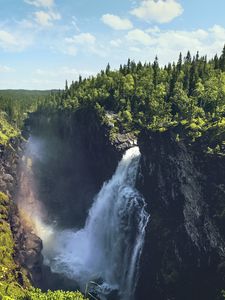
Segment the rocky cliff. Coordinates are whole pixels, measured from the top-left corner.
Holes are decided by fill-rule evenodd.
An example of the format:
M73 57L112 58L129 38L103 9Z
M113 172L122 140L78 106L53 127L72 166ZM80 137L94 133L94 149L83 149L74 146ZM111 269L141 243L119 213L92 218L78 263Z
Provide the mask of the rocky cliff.
M20 219L17 207L15 203L15 195L17 184L17 176L19 156L22 151L21 146L23 141L19 138L12 139L9 145L1 148L0 167L1 170L0 175L0 179L1 203L1 217L0 221L1 227L1 235L4 239L4 243L1 247L1 255L4 255L4 246L8 246L6 263L1 258L1 267L6 264L7 272L5 279L7 281L16 280L21 287L25 287L29 286L29 282L27 278L29 278L31 282L37 282L41 275L41 271L40 267L42 263L42 258L41 254L42 244L41 240L34 234L23 226Z
M224 289L225 265L224 207L225 191L224 187L225 157L211 156L198 151L198 145L190 145L184 140L177 140L177 136L172 130L163 133L149 132L143 132L139 139L139 143L141 154L140 172L137 184L138 188L143 194L146 200L151 217L147 230L146 239L140 266L140 277L137 292L137 299L144 299L148 294L153 300L190 299L195 300L220 299L222 287Z

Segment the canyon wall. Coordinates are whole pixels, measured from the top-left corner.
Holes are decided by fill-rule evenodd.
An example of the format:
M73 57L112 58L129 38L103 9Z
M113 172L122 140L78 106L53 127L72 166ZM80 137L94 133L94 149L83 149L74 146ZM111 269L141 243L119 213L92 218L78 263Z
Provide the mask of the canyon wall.
M200 145L190 145L182 138L178 141L176 132L170 130L164 133L148 132L142 132L139 139L139 145L142 156L140 166L140 171L137 186L144 196L151 216L148 226L140 271L140 278L137 293L137 299L142 299L147 295L155 300L177 299L220 299L225 277L224 260L225 251L224 234L224 210L225 188L224 182L225 162L225 157L203 154Z

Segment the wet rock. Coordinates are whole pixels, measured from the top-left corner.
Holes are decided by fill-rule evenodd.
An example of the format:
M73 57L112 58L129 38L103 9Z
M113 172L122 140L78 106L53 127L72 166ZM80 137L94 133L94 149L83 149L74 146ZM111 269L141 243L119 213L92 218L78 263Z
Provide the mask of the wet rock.
M119 134L121 133L117 134L113 143L118 150L119 152L123 151L127 151L126 150L137 145L137 141L135 136L131 133Z
M6 191L7 189L7 183L1 179L0 180L0 190L2 191Z
M8 183L13 183L14 179L12 175L9 174L5 174L2 176L2 180Z
M40 280L42 263L43 263L43 258L41 254L42 246L42 242L36 235L32 233L30 228L24 227L21 222L16 204L13 200L15 194L17 182L17 175L18 161L19 157L17 151L17 149L19 153L19 146L22 141L14 139L12 142L14 146L14 149L5 147L0 149L0 190L9 196L10 200L9 205L7 201L7 203L3 209L6 220L10 225L14 240L15 246L14 260L18 266L18 270L16 274L19 284L23 285L24 283L23 276L22 272L25 272L32 282Z
M27 234L26 232L25 239L25 248L29 250L33 250L37 253L40 253L42 249L42 242L40 238L36 235L32 233L28 232Z

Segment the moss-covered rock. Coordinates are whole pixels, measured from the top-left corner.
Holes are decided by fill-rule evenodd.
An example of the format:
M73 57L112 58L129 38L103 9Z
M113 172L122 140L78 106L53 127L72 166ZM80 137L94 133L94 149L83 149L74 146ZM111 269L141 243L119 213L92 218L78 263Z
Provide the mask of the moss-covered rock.
M1 113L0 114L0 145L1 145L5 146L10 144L11 140L18 137L20 135L20 131L9 123Z

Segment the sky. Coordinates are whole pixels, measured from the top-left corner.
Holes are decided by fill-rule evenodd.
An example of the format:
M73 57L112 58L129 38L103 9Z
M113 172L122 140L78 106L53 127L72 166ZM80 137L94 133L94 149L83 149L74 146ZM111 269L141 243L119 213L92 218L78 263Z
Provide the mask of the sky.
M220 54L225 43L225 0L89 0L0 0L0 89L55 89L64 88L66 79L70 84L71 80L76 80L79 76L86 77L96 74L109 63L112 69L117 69L120 64L126 63L128 59L145 62L153 61L157 54L160 64L163 65L177 60L180 52L185 55L189 49L193 55L199 51L200 55L206 55L212 58L216 53Z

